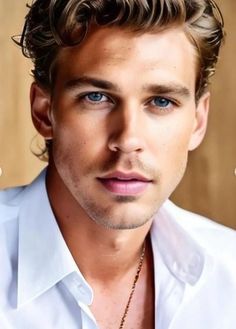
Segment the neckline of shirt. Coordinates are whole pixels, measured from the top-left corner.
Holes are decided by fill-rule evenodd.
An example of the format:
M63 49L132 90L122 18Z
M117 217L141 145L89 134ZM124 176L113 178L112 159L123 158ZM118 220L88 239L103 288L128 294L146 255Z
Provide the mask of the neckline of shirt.
M19 226L18 265L17 288L17 306L18 308L38 297L62 280L68 288L75 292L75 284L78 288L77 298L82 302L88 305L92 303L93 295L93 291L79 270L64 240L57 224L48 199L45 183L46 170L44 169L34 182L23 190L24 197L20 203L18 216ZM178 280L194 285L200 277L204 266L204 252L202 249L176 221L173 215L174 206L170 201L166 201L160 209L155 217L151 230L151 235L152 245L157 246L163 262L168 269ZM154 262L155 264L155 248L153 248Z

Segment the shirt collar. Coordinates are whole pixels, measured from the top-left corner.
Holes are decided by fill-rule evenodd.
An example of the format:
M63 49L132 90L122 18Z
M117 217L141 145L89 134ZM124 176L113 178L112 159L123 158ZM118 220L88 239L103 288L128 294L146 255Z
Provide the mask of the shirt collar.
M153 245L157 247L164 263L172 274L180 281L193 285L198 281L202 274L206 258L206 254L204 250L178 222L181 222L181 218L186 217L187 213L189 217L189 213L183 211L168 200L167 200L159 210L153 222L151 232L151 237ZM154 256L155 259L155 248L153 248Z
M0 214L4 214L4 216L3 220L1 219L2 224L4 220L5 223L6 221L11 220L14 218L16 218L18 214L18 210L19 210L17 206L10 205L4 204L0 204Z
M18 262L17 299L17 308L39 296L73 272L74 272L85 288L86 292L83 296L81 301L88 305L91 301L92 295L91 289L86 283L75 262L63 238L56 221L48 199L45 183L45 169L35 181L24 190L23 200L20 206L19 213L19 239Z
M92 298L92 291L80 272L63 238L56 221L48 199L45 183L45 176L46 170L44 170L35 181L24 190L23 200L20 206L19 213L19 236L17 298L17 308L39 296L63 279L67 283L69 277L76 275L76 281L83 285L85 292L81 298L81 302L87 304L91 304ZM168 269L178 280L194 285L200 277L204 268L205 254L203 250L183 228L178 222L186 214L167 200L159 210L153 222L151 232L151 238L154 246L153 250L155 259L155 248L157 247L164 263Z

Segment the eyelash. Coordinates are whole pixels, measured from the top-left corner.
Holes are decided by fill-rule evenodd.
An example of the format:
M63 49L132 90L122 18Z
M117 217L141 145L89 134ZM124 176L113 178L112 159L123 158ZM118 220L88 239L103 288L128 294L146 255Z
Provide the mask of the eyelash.
M152 98L149 102L149 103L153 105L152 106L157 108L160 109L162 110L160 111L170 111L175 105L175 107L178 106L177 102L174 101L169 98L162 96L156 96ZM155 100L157 100L158 99L159 101L163 101L168 103L168 105L164 106L159 106L155 104L152 104Z
M167 97L163 96L154 96L145 103L147 104L151 104L154 108L161 109L160 111L165 112L171 111L173 107L179 107L180 105L178 102ZM112 98L101 92L87 92L77 97L80 101L84 101L89 103L92 106L96 106L100 104L105 103L108 101L113 104L115 103ZM93 95L91 94L96 94L101 95L102 99L104 97L107 99L102 101L94 101L87 99L86 99L89 95ZM167 102L168 102L168 106L163 106L165 107L154 105L156 104L152 104L156 99L163 100Z
M110 98L104 94L103 93L95 92L91 92L89 93L88 93L83 96L85 100L89 95L90 95L94 94L95 96L95 94L100 95L103 97L107 98L106 99L105 101L98 101L86 100L88 101L92 103L92 104L96 104L105 102L109 99L110 101Z

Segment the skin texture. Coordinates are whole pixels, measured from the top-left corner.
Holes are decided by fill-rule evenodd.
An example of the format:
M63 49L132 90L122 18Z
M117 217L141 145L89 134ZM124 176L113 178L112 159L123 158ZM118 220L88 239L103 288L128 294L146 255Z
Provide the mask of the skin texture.
M114 315L113 320L119 322L129 295L142 244L150 228L153 215L170 195L178 184L184 174L188 153L200 144L205 134L209 101L209 94L204 94L197 104L195 100L196 62L196 53L181 28L170 29L158 33L137 35L114 27L91 30L85 41L80 46L62 50L57 61L57 75L52 95L33 83L31 90L32 115L35 126L41 135L48 139L52 139L52 151L50 157L47 184L49 198L59 225L71 252L83 273L94 289L95 297L92 309L97 316L102 327L106 328L110 316L104 314L104 304ZM147 185L141 193L115 193L108 190L99 179L116 171L127 173L136 172L148 179ZM149 297L147 291L153 288L151 247L149 246L136 298L146 306ZM130 317L130 328L153 328L153 308L145 318L145 312L135 312L134 301L134 310ZM96 262L99 254L100 261Z

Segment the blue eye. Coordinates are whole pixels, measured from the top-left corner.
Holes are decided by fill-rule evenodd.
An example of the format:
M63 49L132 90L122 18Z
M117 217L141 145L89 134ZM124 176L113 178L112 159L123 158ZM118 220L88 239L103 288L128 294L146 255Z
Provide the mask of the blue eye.
M107 97L102 94L98 92L90 92L92 93L88 93L86 96L85 94L85 98L88 98L86 99L92 102L99 102L106 101L107 99Z
M171 101L163 97L155 97L152 102L154 105L160 108L168 108L172 103Z

